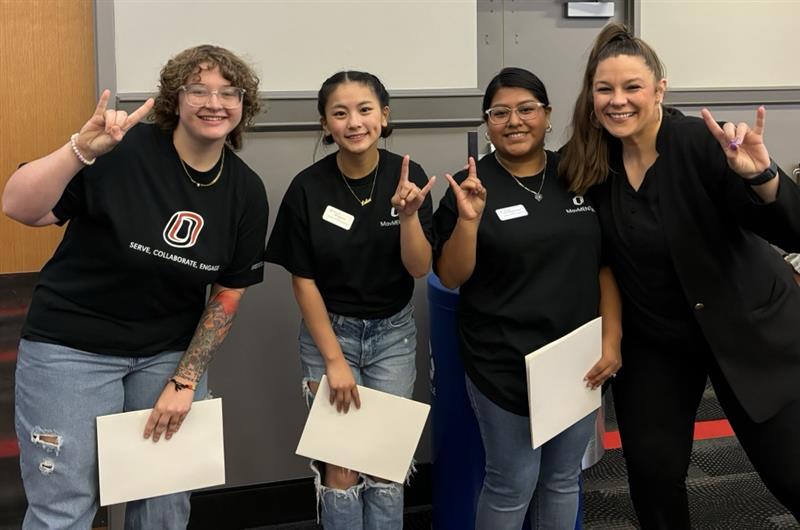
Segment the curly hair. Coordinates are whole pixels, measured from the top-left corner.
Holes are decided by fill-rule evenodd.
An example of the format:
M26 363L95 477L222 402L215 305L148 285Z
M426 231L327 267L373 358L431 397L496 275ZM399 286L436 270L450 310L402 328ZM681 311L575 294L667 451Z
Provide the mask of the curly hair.
M181 86L187 83L196 81L203 69L219 68L220 74L234 86L245 89L242 105L242 120L228 135L227 142L233 150L242 148L242 134L244 129L252 123L260 108L258 97L258 89L259 79L251 67L228 49L211 45L200 45L182 51L169 60L161 70L158 91L152 113L155 123L164 130L173 131L177 126L179 119L177 112L178 104L178 93Z

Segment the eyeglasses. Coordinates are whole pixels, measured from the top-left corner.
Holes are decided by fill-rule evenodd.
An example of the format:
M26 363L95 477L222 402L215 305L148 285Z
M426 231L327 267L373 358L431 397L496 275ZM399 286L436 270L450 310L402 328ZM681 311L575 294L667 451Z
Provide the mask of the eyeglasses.
M242 88L229 86L221 88L217 90L210 90L206 85L200 84L191 84L179 87L179 90L183 90L186 95L186 101L190 106L197 107L202 107L207 105L213 95L216 95L223 108L228 109L234 109L240 107L246 90Z
M505 124L511 119L512 112L516 112L518 117L524 121L536 120L539 116L538 109L548 106L540 102L530 102L524 103L513 109L506 106L498 106L487 109L485 113L491 123L496 124Z

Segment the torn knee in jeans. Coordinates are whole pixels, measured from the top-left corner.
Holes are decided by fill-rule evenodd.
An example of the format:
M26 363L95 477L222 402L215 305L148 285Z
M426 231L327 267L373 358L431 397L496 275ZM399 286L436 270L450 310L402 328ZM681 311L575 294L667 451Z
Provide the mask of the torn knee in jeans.
M385 495L394 496L402 492L403 486L399 483L388 481L374 477L363 475L365 487L373 489L381 495Z
M55 463L50 459L45 459L40 462L39 467L40 472L44 475L49 475L54 471L55 467Z
M366 485L364 478L360 475L356 484L346 489L340 489L329 487L324 485L323 475L322 471L325 467L325 463L311 459L309 466L314 474L314 482L316 491L317 503L317 523L320 523L320 509L326 501L326 497L332 496L338 499L349 499L353 501L357 501Z
M48 452L52 452L58 455L63 441L62 436L52 430L44 429L36 425L31 432L31 442Z

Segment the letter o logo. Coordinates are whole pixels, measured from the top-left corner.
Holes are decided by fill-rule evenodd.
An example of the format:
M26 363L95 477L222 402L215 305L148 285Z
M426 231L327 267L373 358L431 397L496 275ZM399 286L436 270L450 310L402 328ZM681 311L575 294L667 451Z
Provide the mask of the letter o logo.
M189 248L196 244L199 234L203 227L204 223L203 217L194 212L188 211L179 211L174 213L165 227L163 233L164 241L169 245L176 248Z

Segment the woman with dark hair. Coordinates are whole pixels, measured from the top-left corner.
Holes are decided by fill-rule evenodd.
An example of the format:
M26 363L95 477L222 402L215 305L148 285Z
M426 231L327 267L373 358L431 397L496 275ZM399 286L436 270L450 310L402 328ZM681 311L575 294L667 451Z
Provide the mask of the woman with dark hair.
M227 49L200 45L177 54L162 70L158 95L130 114L107 108L111 93L104 91L92 117L66 144L45 157L23 165L11 177L3 193L3 209L7 216L33 227L69 223L61 243L41 272L20 341L16 377L16 427L20 449L20 466L29 507L22 528L89 528L98 506L95 417L118 412L152 408L143 436L169 439L179 430L195 399L206 398L206 367L227 334L246 286L262 281L264 243L268 218L266 193L261 179L232 151L241 147L241 132L257 113L258 79L250 67ZM126 528L185 529L189 515L189 492L127 503ZM156 125L138 124L153 107Z
M532 72L518 68L505 68L489 83L482 103L487 136L496 150L477 163L470 158L468 169L448 178L450 186L434 217L438 240L436 272L446 287L459 287L458 328L468 391L479 425L486 456L486 473L477 508L476 530L519 530L535 491L535 505L531 508L532 528L574 529L578 513L579 477L582 458L594 428L596 413L590 414L536 450L532 449L524 356L603 314L602 357L585 377L587 386L596 388L612 377L620 367L619 303L613 276L600 266L600 233L594 209L582 196L569 192L566 183L557 176L558 153L545 150L545 136L551 129L551 108L544 84Z
M708 377L739 441L768 488L797 518L800 514L800 359L800 294L790 270L766 240L790 251L800 248L800 193L794 183L772 162L763 141L765 109L757 109L755 124L718 124L705 108L701 120L662 106L666 85L663 68L654 51L621 24L610 24L599 34L589 57L573 118L571 138L563 149L560 170L575 193L589 193L597 210L603 234L603 254L619 283L624 310L622 351L624 366L612 386L633 503L643 529L682 529L690 527L686 483L696 411Z
M376 76L365 72L343 71L326 80L319 91L318 102L324 142L337 144L338 150L297 174L284 196L267 249L267 260L283 266L291 273L294 293L303 317L299 336L304 392L308 398L316 392L322 376L326 374L330 388L329 401L346 414L351 404L360 407L357 384L408 398L412 393L415 377L416 332L411 301L415 279L428 273L431 261L431 203L428 193L435 179L428 180L422 168L405 157L378 148L379 139L389 136L389 94ZM384 481L326 463L321 470L317 462L313 463L324 529L369 530L403 528L403 485Z

